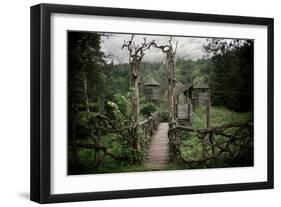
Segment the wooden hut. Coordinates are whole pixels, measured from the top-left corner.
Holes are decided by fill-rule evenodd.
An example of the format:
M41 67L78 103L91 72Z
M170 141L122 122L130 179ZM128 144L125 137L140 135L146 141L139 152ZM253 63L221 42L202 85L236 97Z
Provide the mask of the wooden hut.
M156 103L160 103L159 102L161 99L160 88L160 84L155 79L151 78L149 78L147 82L144 83L144 85L143 92L146 99L148 101Z
M190 86L180 83L182 82L177 82L175 89L176 110L176 112L178 121L183 121L187 123L191 122L193 109L191 101L189 96L190 90Z
M192 103L194 107L201 106L207 106L209 101L209 91L210 89L208 84L203 80L198 80L192 85L191 89L191 93Z

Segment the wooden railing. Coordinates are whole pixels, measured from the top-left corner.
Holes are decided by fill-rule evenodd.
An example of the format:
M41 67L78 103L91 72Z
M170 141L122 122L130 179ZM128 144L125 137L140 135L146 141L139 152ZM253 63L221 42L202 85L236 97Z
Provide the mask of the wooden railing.
M140 123L140 127L142 130L144 134L144 137L147 138L153 135L155 131L156 131L160 121L160 112L158 111L154 113L150 116L150 117Z
M232 123L224 124L220 126L208 128L203 128L197 129L185 126L179 125L175 122L169 124L169 133L168 131L170 150L170 160L180 159L184 163L190 165L199 164L203 165L207 165L207 161L214 160L222 156L229 159L234 159L242 150L246 149L253 152L253 122L241 123ZM188 149L186 148L195 149L193 148L201 149L201 156L199 153L197 158L189 158L184 155L184 149ZM183 143L182 137L184 136L186 140L191 136L195 137L196 140L193 145L187 146Z

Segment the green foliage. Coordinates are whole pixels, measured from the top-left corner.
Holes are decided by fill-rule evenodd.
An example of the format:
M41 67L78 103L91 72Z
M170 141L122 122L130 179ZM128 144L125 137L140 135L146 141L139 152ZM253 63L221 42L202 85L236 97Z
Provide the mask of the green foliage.
M126 121L125 117L121 111L118 105L115 103L111 101L107 101L105 108L106 108L107 116L116 123L117 123L121 126L124 125L125 120Z
M147 104L143 105L140 111L141 114L146 118L150 117L155 111L156 113L157 108L156 107L153 103L145 103Z
M111 99L113 98L115 94L119 94L123 95L127 97L127 94L129 86L129 76L128 78L129 65L127 64L117 64L119 65L108 64L106 70L105 69L106 79L106 83L105 83L107 88L106 95L107 93L107 98Z
M253 63L254 59L253 52L253 41L248 40L244 41L237 40L227 41L214 39L206 46L206 50L212 55L211 62L212 60L212 70L210 74L210 83L212 94L212 104L219 106L224 106L230 109L240 112L250 111L253 110Z
M85 99L84 94L84 82L86 79L96 81L94 82L99 82L100 73L99 69L104 65L103 54L100 50L100 34L96 33L78 32L68 32L68 77L68 90L69 100L72 101L74 97L76 103L84 103ZM90 83L92 81L87 81ZM98 90L95 92L99 92Z
M193 83L198 77L206 79L208 79L209 73L210 73L210 69L209 64L210 66L210 60L200 59L196 60L187 60L180 58L178 58L176 62L176 72L177 80L181 81L182 83L189 84Z
M110 119L116 123L121 127L124 127L130 125L130 117L131 107L130 98L130 94L129 91L126 95L116 94L113 96L112 101L108 100L105 105L105 110L106 114Z
M130 95L128 92L127 95L123 95L119 94L114 95L113 101L118 105L120 111L126 119L129 119L130 114L131 104L129 98L128 98Z

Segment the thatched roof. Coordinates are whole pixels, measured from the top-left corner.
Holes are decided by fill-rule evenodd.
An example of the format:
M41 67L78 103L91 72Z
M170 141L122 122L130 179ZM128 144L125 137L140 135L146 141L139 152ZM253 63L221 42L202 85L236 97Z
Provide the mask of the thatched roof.
M206 81L200 80L196 81L193 85L193 89L209 89L209 85L206 83L204 82Z
M154 78L150 77L145 83L144 85L147 86L160 86L160 83L155 80Z
M178 96L184 92L189 89L189 86L184 84L180 82L177 82L177 84L175 88L175 95Z
M192 89L190 90L197 89L209 89L209 87L207 83L206 84L204 80L199 80L195 81L192 85L186 85L178 81L175 87L175 95L178 96L186 91Z

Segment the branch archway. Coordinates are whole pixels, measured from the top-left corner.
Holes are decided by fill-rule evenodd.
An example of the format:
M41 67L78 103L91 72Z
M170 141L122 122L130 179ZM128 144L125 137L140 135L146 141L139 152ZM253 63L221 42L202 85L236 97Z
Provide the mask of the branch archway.
M175 120L175 86L176 82L175 73L175 57L177 49L178 42L176 42L175 47L173 46L172 41L172 37L170 37L169 44L167 45L157 45L154 40L154 42L151 44L156 48L157 48L161 49L164 54L165 52L166 57L165 58L166 66L166 70L168 82L168 98L169 116L169 122L174 122Z

